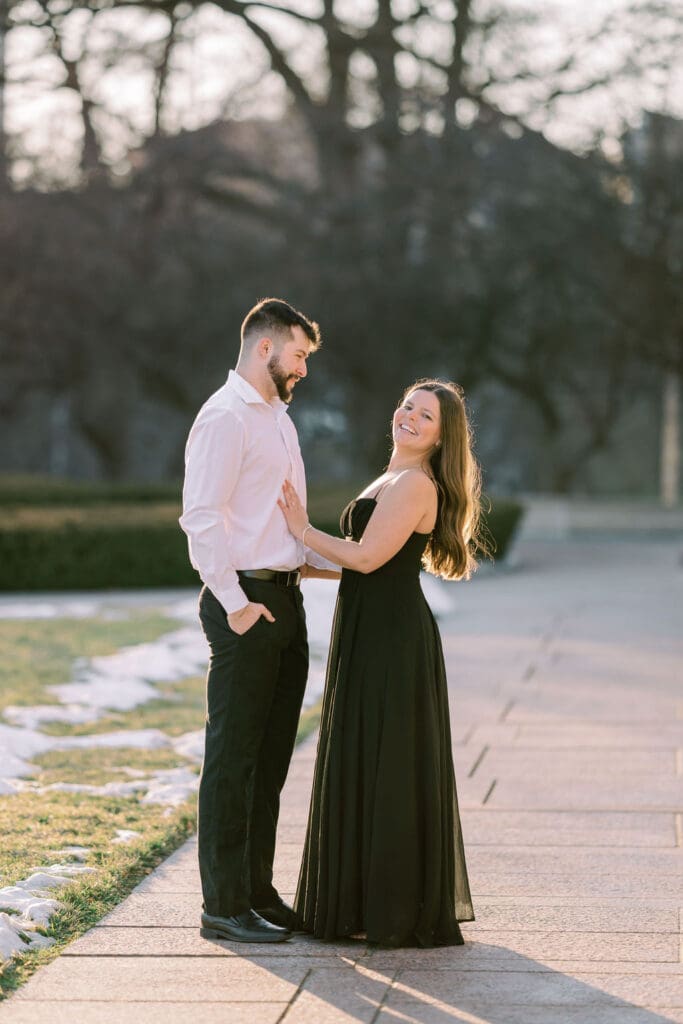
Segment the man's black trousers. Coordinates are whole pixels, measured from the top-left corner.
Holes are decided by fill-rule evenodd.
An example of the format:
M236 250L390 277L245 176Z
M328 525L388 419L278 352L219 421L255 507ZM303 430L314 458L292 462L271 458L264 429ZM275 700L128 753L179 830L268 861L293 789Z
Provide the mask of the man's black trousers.
M284 587L268 581L244 578L239 581L249 600L265 604L277 621L270 623L263 617L241 637L230 629L224 609L208 587L201 591L199 608L201 624L211 649L207 683L207 712L204 763L200 782L198 836L199 862L205 911L211 915L232 916L252 907L268 907L277 896L271 880L280 797L292 755L308 671L308 649L302 596L298 586Z

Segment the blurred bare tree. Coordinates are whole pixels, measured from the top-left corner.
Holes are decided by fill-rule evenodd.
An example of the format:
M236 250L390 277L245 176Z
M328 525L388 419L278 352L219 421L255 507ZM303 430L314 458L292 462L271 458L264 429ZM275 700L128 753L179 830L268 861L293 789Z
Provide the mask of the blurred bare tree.
M80 121L76 163L35 156L28 132L14 131L7 152L27 187L20 222L10 214L0 229L23 258L9 261L6 272L16 283L2 311L8 352L22 332L36 351L42 389L71 393L71 415L109 476L126 474L134 407L142 397L185 417L229 355L226 339L246 302L265 292L285 292L320 318L327 334L325 383L346 413L354 448L373 466L385 455L387 414L405 384L426 371L457 377L469 390L493 379L533 410L547 443L547 481L557 489L570 489L587 459L608 447L644 358L681 373L680 301L675 285L681 241L679 153L663 163L634 158L633 137L621 149L616 138L643 95L665 95L683 34L683 15L652 1L625 5L571 29L561 46L540 9L470 0L385 0L347 8L334 0L291 4L221 0L214 4L167 0L16 0L9 15L10 31L31 28L31 65L15 56L12 74L29 85L42 75L70 95ZM226 119L185 131L174 116L180 71L197 21L209 8L219 8L258 59L226 89L222 113L248 110L278 82L285 114L276 122ZM613 122L560 147L553 128L567 101L612 90ZM100 73L129 67L145 79L145 100L132 112L102 87ZM27 301L35 283L41 296L42 317ZM39 198L30 188L58 191ZM19 381L26 362L15 357Z

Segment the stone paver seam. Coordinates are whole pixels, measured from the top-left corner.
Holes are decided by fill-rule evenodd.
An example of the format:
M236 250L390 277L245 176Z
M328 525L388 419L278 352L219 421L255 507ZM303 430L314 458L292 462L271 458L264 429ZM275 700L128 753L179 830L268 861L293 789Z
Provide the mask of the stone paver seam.
M482 761L490 748L490 744L485 744L477 757L474 762L468 773L468 778L472 778L479 767Z
M378 1005L371 1019L370 1024L376 1024L376 1023L386 1004L387 999L389 995L394 988L398 973L400 972L396 969L391 972L391 977L383 995L380 1000Z
M462 742L462 745L467 745L471 739L477 728L476 723L470 727L465 736Z
M506 704L501 713L499 717L499 722L504 723L507 717L510 712L514 707L516 702L512 697Z
M302 991L306 982L312 973L313 968L308 968L300 983L291 998L286 1005L281 1015L277 1019L276 1024L282 1024L290 1010Z
M497 779L493 779L482 801L482 806L486 805L487 802L491 796L495 788L497 783Z

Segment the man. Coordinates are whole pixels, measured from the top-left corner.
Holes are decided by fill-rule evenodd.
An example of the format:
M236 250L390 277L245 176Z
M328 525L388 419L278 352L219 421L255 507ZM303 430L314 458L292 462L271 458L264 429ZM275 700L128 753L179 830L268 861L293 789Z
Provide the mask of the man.
M181 525L188 537L190 559L205 585L200 595L200 621L210 646L204 764L199 789L199 861L204 903L201 925L202 936L253 942L278 942L289 938L297 923L295 912L283 902L271 882L280 793L291 759L308 670L308 650L300 581L305 548L292 537L276 501L287 478L305 501L305 475L295 427L287 414L296 384L307 375L307 357L321 345L318 326L281 299L263 299L247 315L242 325L239 361L226 382L202 407L188 436ZM322 568L331 564L310 551L310 564Z

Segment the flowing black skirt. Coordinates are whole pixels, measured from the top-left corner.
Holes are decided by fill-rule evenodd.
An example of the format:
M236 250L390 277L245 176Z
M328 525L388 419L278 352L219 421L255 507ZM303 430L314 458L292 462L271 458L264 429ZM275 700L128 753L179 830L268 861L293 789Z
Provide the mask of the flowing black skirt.
M365 933L368 941L389 947L450 945L464 942L457 922L474 920L462 839L453 766L446 676L439 631L419 585L419 562L426 538L415 533L392 562L367 576L345 570L340 585L333 627L306 842L296 901L305 929L323 940Z

